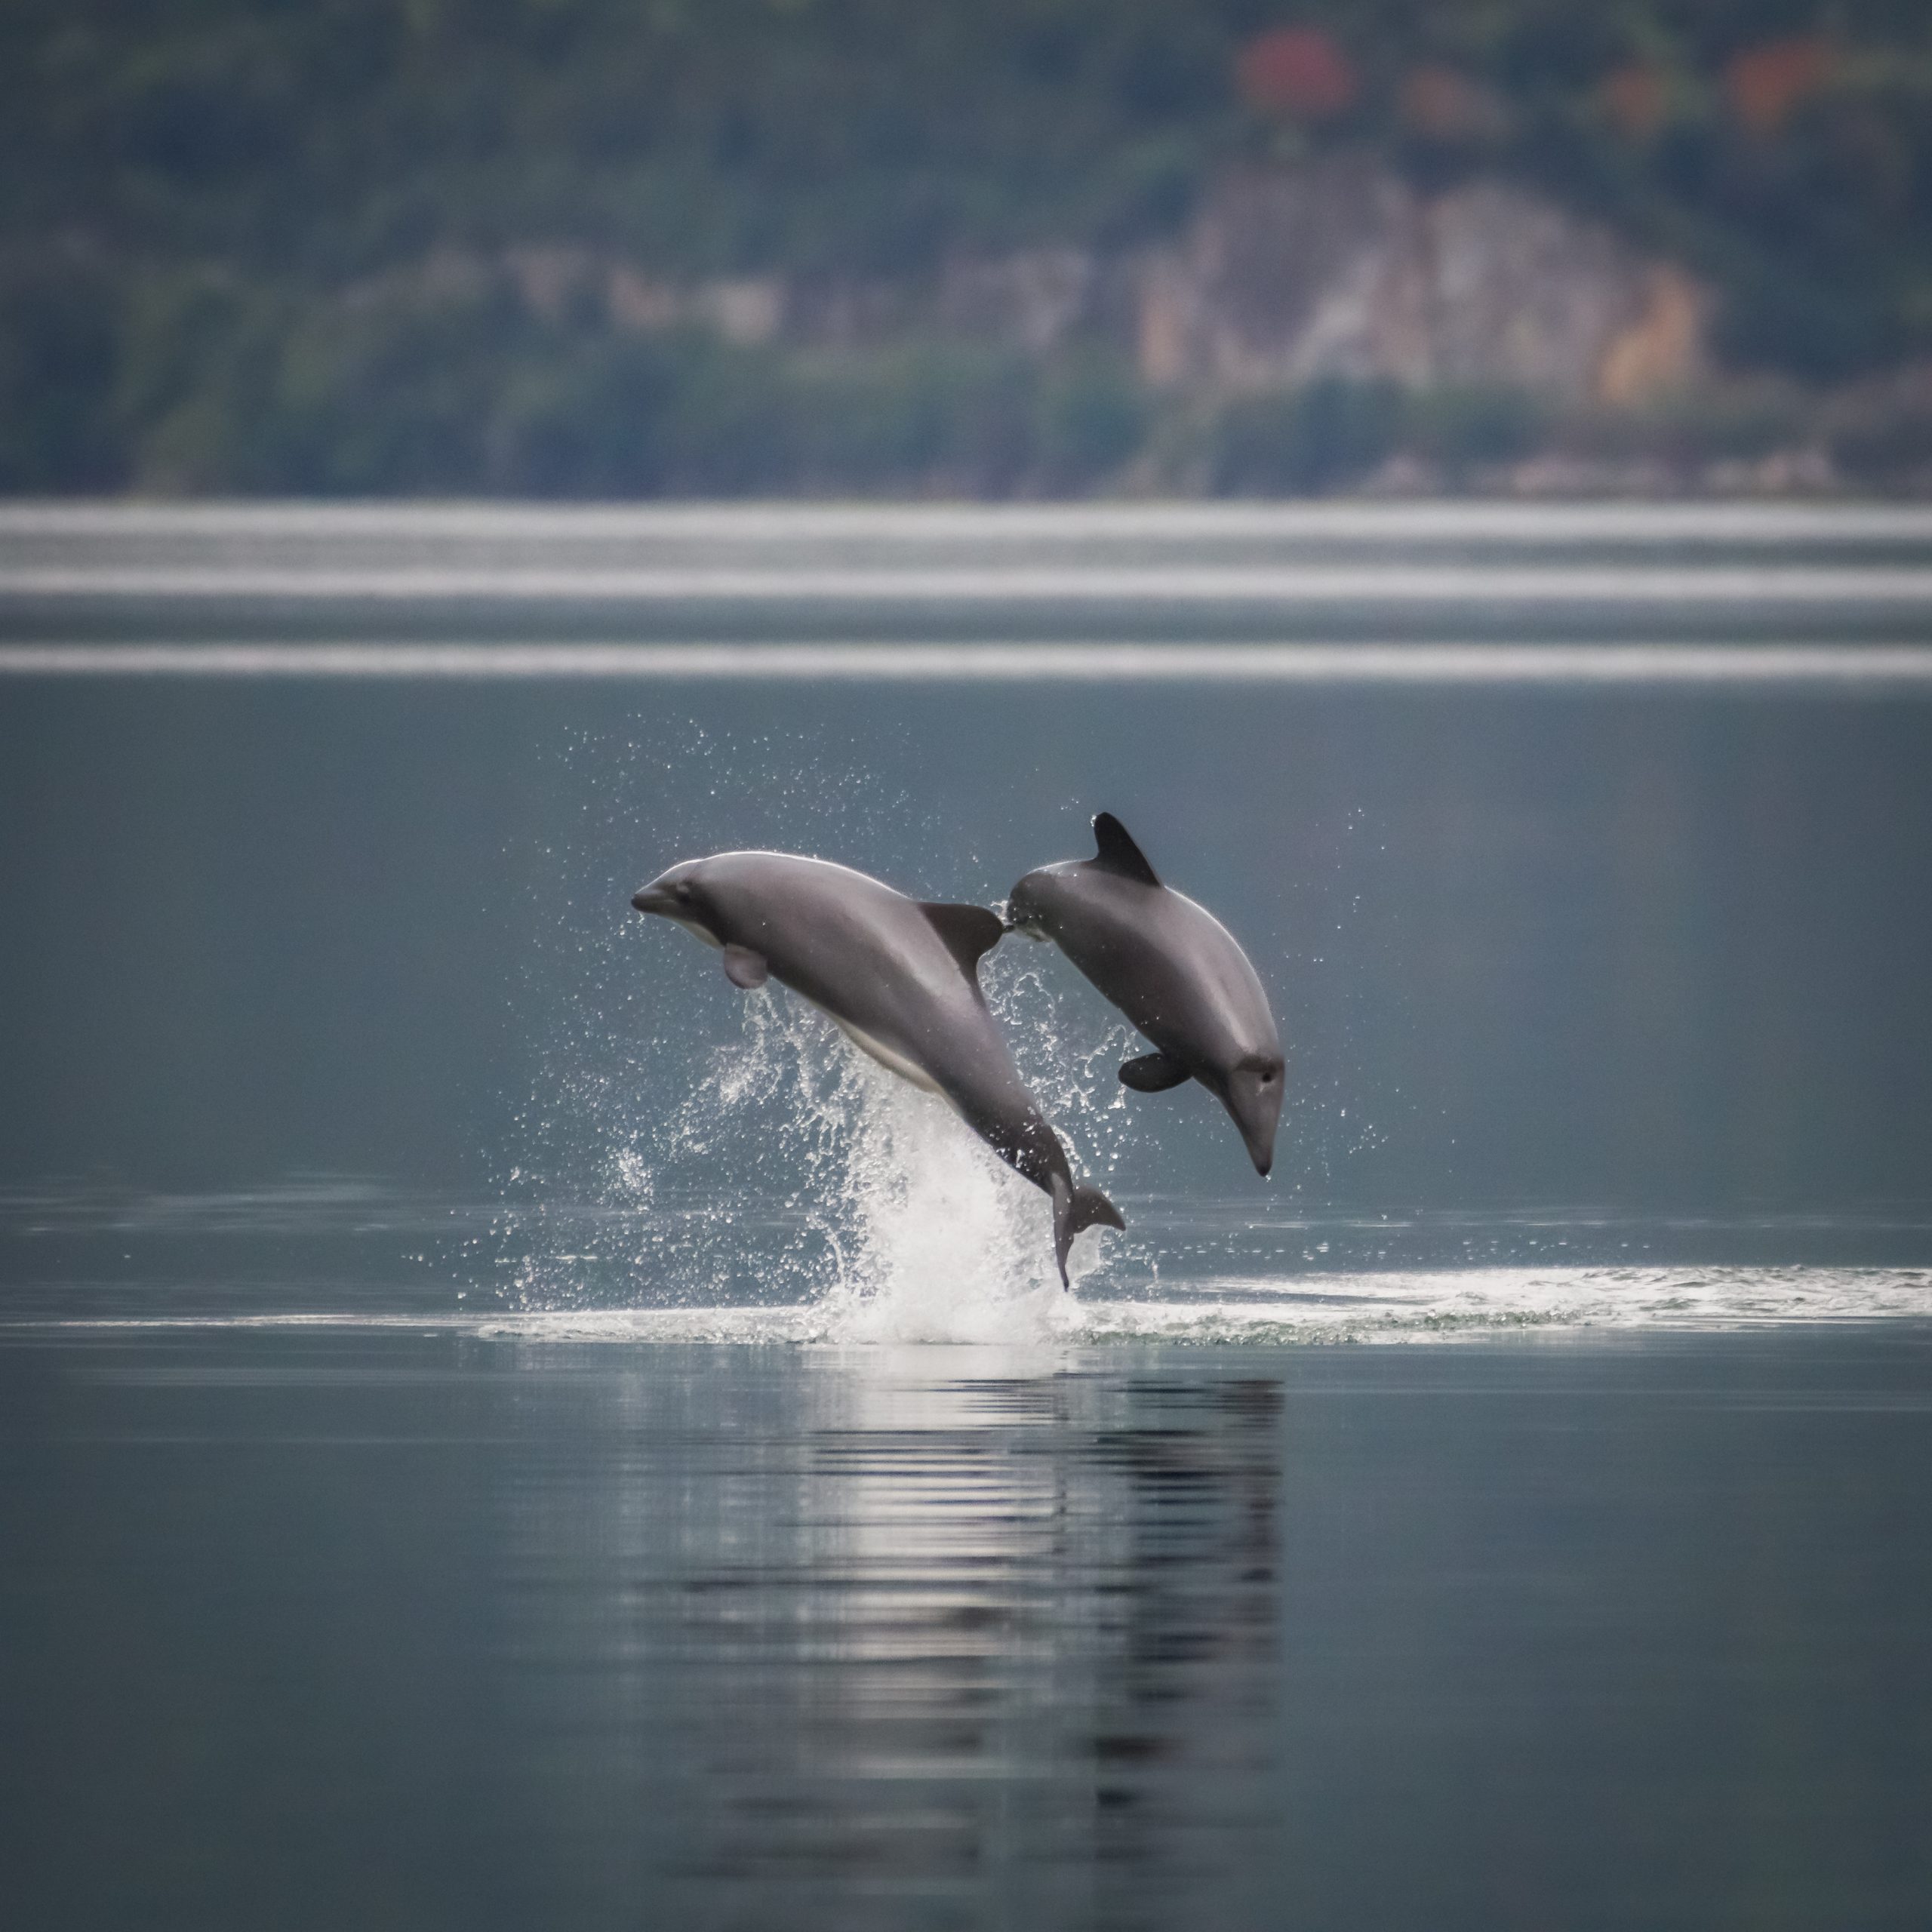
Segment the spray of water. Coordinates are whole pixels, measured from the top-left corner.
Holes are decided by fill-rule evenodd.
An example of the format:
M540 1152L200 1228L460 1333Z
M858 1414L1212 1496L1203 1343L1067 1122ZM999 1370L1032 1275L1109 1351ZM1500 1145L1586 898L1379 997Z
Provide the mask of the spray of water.
M518 1309L748 1305L811 1310L810 1331L829 1340L1007 1342L1063 1333L1077 1317L1054 1266L1048 1198L998 1161L943 1103L876 1066L795 996L769 990L746 1000L740 1036L716 1048L672 1105L609 1073L575 1075L563 1083L597 1199L574 1212L527 1218L509 1298ZM1119 1129L1089 1097L1095 1051L1069 1052L1026 993L1032 983L1014 974L994 989L998 1004L1020 1014L1015 1033L1050 1115L1080 1118L1086 1171L1103 1178L1109 1160L1091 1161L1097 1123ZM1077 1287L1107 1266L1099 1237L1078 1241L1069 1265Z

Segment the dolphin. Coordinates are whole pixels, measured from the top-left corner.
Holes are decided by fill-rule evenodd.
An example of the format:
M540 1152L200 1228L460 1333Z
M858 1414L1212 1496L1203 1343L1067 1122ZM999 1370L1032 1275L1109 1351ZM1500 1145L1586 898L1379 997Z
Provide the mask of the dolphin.
M1092 860L1062 862L1029 872L1017 884L1008 902L1007 927L1057 943L1071 961L1158 1049L1119 1068L1121 1082L1138 1092L1159 1092L1195 1078L1220 1100L1237 1125L1255 1168L1264 1178L1269 1173L1283 1094L1284 1061L1266 996L1251 962L1231 934L1201 906L1165 885L1117 818L1103 812L1092 820L1099 850Z
M1066 1262L1073 1237L1089 1226L1124 1226L1121 1214L1099 1189L1074 1183L1065 1148L1026 1088L977 983L978 961L1003 935L999 916L981 906L918 901L855 869L803 856L755 850L723 854L674 865L633 896L637 911L668 918L721 951L724 974L734 986L751 990L774 977L822 1010L868 1055L914 1084L944 1098L1001 1158L1052 1199L1055 1258L1064 1287L1069 1284Z

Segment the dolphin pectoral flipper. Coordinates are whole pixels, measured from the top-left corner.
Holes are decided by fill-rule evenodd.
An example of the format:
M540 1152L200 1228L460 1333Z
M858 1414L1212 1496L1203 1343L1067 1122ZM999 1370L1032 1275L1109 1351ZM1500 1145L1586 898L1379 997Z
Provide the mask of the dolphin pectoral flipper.
M920 902L920 910L970 979L976 981L979 960L997 944L1006 930L998 915L980 906L945 902Z
M1162 1092L1183 1084L1193 1076L1188 1068L1167 1054L1158 1051L1126 1062L1118 1069L1120 1082L1134 1091L1148 1093Z
M1092 823L1098 848L1094 864L1104 869L1156 888L1163 882L1120 821L1111 814L1103 811L1096 815Z
M722 949L722 961L725 973L732 984L746 991L764 986L769 976L769 964L763 955L752 949L737 944L727 944Z

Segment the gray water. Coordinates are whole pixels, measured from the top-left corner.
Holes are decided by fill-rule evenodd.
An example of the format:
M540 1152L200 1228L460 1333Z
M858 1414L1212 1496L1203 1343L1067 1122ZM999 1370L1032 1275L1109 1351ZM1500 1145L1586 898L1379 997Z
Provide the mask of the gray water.
M1932 1369L1932 523L1916 511L129 512L23 506L0 524L0 1868L27 1924L746 1926L1922 1925L1932 1916L1932 1649L1925 1637ZM1125 1096L1128 1029L1048 949L1007 942L986 975L1029 1080L1130 1226L1080 1242L1072 1297L1052 1278L1040 1198L786 995L740 995L702 949L627 912L629 892L675 857L740 844L820 851L925 896L994 902L1031 866L1079 854L1103 806L1248 946L1281 1020L1291 1091L1272 1183L1258 1183L1205 1095Z

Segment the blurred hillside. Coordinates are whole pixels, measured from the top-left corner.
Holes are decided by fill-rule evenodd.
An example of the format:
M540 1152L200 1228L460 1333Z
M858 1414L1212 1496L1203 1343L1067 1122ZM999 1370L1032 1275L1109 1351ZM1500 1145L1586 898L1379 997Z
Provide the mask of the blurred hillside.
M1904 0L1638 0L1337 1L1290 8L1241 0L14 0L0 16L0 490L583 494L1491 490L1644 492L1932 489L1932 11Z

